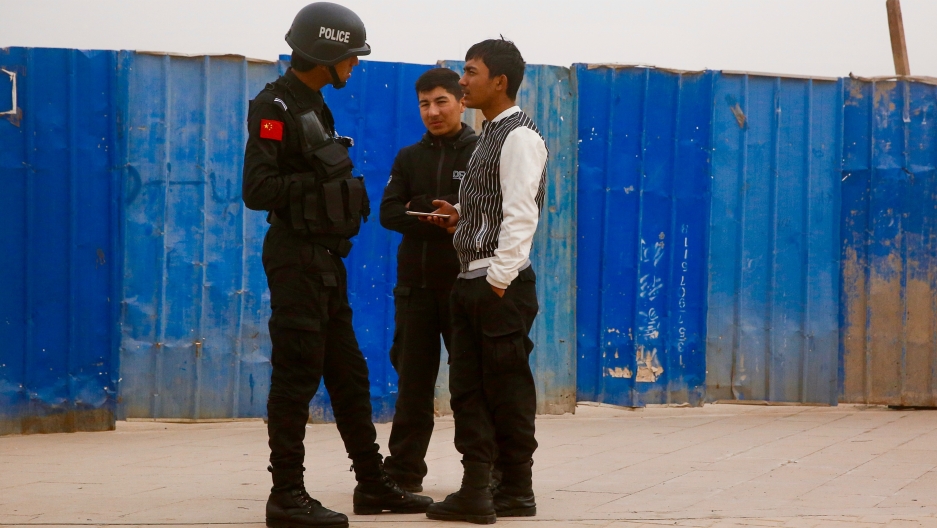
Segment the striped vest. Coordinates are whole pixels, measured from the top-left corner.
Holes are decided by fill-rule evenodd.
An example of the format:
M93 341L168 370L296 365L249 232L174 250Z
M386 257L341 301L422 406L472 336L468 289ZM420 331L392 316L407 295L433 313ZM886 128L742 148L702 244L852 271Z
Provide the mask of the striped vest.
M542 135L532 120L521 110L494 123L486 122L468 166L460 188L459 199L461 210L459 225L454 237L453 243L459 257L462 273L467 272L472 261L493 257L498 244L502 219L502 193L500 181L500 164L502 148L510 132L520 127L527 127ZM541 212L544 203L546 165L540 179L535 199Z

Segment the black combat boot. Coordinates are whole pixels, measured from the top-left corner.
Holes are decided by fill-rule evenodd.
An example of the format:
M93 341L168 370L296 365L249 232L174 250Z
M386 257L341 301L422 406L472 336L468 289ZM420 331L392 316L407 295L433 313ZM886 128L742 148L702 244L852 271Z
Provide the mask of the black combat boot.
M302 487L284 491L277 491L271 492L266 505L266 526L270 528L302 528L313 527L348 528L348 520L345 515L328 509L322 506L320 502L310 497Z
M450 495L442 502L430 505L426 512L428 518L436 520L453 521L464 521L476 524L492 524L496 522L496 515L493 504L491 491L489 487L491 475L491 465L487 463L463 461L464 473L460 490Z
M348 527L348 520L345 515L323 507L320 502L310 497L304 488L303 474L304 468L283 470L267 467L273 475L273 487L266 505L266 525L271 528L305 528L310 527L343 528Z
M502 467L502 479L493 492L493 501L495 510L498 517L513 517L536 516L536 505L535 498L532 488L532 460L516 465Z
M355 515L368 515L379 514L386 511L393 513L423 513L433 501L430 497L418 495L402 490L391 477L384 472L380 457L373 460L357 461L353 465L358 483L354 490L353 501L353 507Z

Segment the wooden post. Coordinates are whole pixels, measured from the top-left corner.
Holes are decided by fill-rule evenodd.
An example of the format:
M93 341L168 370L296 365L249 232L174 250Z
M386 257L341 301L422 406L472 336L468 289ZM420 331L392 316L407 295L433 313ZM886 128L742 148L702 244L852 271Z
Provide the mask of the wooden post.
M886 0L886 6L888 17L891 44L896 74L900 76L910 76L910 69L904 30L900 4L900 0Z

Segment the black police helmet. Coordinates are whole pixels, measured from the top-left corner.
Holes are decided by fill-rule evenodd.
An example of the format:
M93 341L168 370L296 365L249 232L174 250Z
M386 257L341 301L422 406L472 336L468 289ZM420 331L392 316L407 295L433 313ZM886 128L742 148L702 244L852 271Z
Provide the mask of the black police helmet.
M343 6L329 2L316 2L306 6L297 14L285 39L292 49L301 57L315 64L332 66L352 56L361 56L370 54L371 48L366 42L366 32L364 24L354 12Z

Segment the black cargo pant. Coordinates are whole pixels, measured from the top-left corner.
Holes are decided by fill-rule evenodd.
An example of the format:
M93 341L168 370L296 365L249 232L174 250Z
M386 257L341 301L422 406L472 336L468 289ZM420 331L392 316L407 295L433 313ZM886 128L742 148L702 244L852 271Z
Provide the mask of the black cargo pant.
M302 483L305 427L309 416L309 405L323 378L330 397L337 427L350 457L356 466L379 464L380 458L372 417L367 364L359 348L352 326L352 311L348 303L346 272L341 258L307 238L281 227L271 227L264 240L263 261L271 296L272 315L269 324L272 347L272 374L267 406L270 459L275 490L285 490Z
M395 300L395 325L394 340L390 353L390 360L398 374L398 392L392 428L388 445L390 453L385 462L385 470L398 482L409 485L421 484L427 472L425 456L433 432L435 412L434 405L435 387L441 355L440 334L445 342L447 349L451 346L451 331L449 307L450 290L399 286L394 290Z
M496 463L502 467L529 462L538 445L535 438L536 395L534 381L528 360L533 344L528 335L539 308L536 293L536 276L531 266L520 272L501 298L493 292L486 277L457 280L451 296L453 335L450 356L450 391L455 423L455 447L463 456L463 461Z

